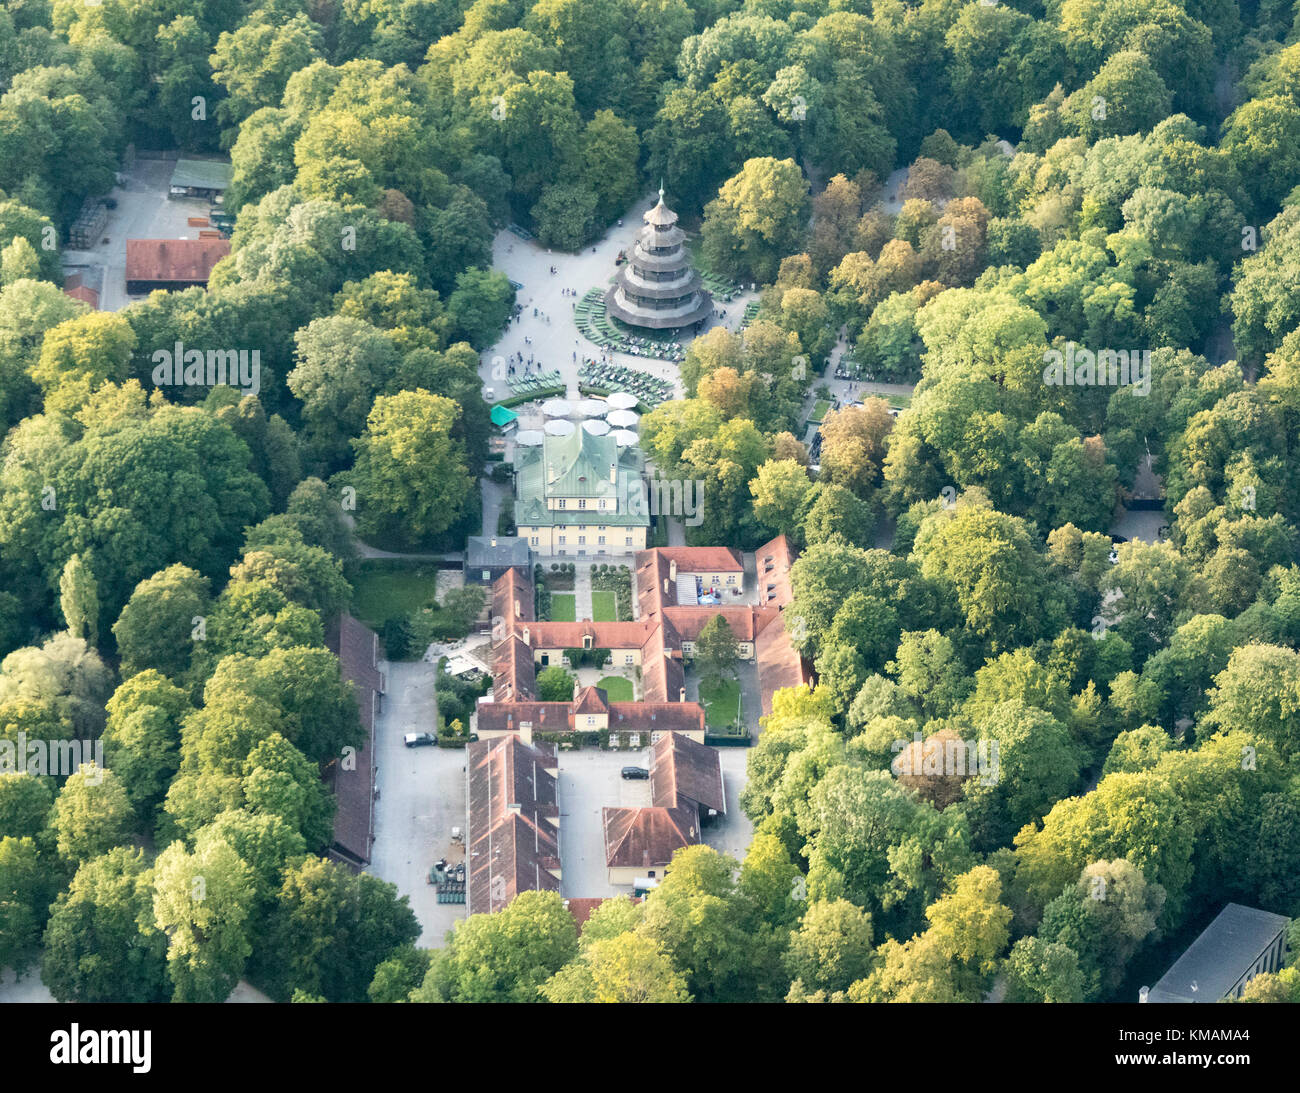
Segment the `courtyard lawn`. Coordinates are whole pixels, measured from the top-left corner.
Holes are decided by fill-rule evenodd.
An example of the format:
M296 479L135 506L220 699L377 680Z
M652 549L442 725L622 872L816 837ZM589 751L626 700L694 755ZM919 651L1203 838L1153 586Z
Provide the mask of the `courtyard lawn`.
M571 593L552 593L551 602L551 620L570 622L576 620L576 596Z
M810 420L814 422L820 422L824 420L831 407L831 403L826 400L818 400L815 404Z
M740 685L737 679L724 679L719 681L702 680L699 689L699 699L705 709L707 726L716 729L726 729L738 720L740 711Z
M389 619L403 617L420 608L436 604L437 568L431 565L396 564L382 560L363 563L353 583L354 593L354 612L357 618L373 628L379 628Z
M615 593L608 591L592 590L592 608L594 621L617 621L617 603Z
M632 682L622 677L611 676L600 679L596 686L606 691L608 700L612 702L630 702L634 700L634 690Z

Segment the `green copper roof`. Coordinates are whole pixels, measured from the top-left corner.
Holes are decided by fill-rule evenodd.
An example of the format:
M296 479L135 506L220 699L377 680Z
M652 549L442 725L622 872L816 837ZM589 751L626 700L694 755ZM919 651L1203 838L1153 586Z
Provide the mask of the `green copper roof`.
M619 448L611 436L594 436L580 428L567 437L546 437L542 446L519 449L516 454L516 524L536 526L577 523L580 519L586 523L617 526L649 526L641 478L642 456L636 447ZM547 502L554 498L565 498L569 505L564 509L552 509ZM606 512L599 509L599 501L614 502ZM583 508L576 504L584 499L590 503Z

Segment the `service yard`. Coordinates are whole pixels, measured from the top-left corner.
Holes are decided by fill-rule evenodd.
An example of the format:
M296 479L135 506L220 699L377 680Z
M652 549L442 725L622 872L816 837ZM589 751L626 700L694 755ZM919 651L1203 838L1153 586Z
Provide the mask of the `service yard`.
M643 807L652 804L649 780L623 780L620 773L624 766L650 767L650 749L638 750L602 751L596 750L562 751L559 756L560 848L563 871L561 889L565 897L576 898L628 894L629 888L609 884L605 860L602 810L606 807ZM703 842L742 861L753 835L753 826L740 810L738 796L745 783L747 748L716 748L722 769L727 802L727 817L710 819L703 827Z
M440 858L449 856L452 828L466 828L465 750L428 746L407 748L402 741L403 733L430 731L435 722L434 666L422 661L387 663L388 689L375 730L377 800L375 808L375 836L369 873L396 884L400 895L407 895L423 931L417 944L423 947L442 947L447 930L468 913L464 905L438 904L434 887L427 882L430 868Z

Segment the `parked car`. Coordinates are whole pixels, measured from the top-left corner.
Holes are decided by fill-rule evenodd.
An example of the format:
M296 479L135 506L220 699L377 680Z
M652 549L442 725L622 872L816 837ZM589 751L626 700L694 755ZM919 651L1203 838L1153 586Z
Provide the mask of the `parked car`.
M648 769L636 766L626 766L622 768L621 777L626 780L645 780L650 777L650 773Z
M406 747L411 747L432 745L436 744L436 736L429 733L405 733L403 739Z

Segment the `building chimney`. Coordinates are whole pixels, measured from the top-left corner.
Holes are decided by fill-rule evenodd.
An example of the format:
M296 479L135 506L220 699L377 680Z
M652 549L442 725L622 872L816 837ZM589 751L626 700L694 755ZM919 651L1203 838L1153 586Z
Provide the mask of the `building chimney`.
M525 626L523 630L523 640L524 644L530 646L530 627Z
M490 547L495 548L497 545L497 540L494 538L490 538Z
M617 485L617 460L611 460L610 467L609 480L611 485Z
M686 691L685 687L681 687L679 693L679 701L683 703L686 701Z
M675 560L670 560L669 575L671 581L675 582L677 578L677 564Z

